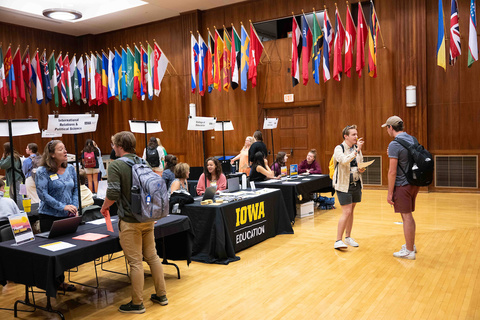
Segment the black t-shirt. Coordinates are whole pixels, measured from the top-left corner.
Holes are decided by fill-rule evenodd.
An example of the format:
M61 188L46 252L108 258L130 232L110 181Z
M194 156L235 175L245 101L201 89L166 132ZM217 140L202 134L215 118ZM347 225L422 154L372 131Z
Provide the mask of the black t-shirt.
M264 157L267 157L268 153L268 151L266 145L262 142L264 141L258 141L254 143L250 146L248 157L249 158L249 162L254 162L254 157L257 152L261 151L264 155Z
M264 181L266 180L266 176L265 175L261 173L256 170L258 166L259 165L253 165L249 175L250 181Z

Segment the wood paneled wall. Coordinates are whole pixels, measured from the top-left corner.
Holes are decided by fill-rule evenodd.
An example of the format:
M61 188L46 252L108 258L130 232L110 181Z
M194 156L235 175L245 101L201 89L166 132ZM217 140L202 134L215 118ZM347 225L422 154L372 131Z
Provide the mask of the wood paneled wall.
M334 148L341 140L341 131L347 124L358 124L360 134L366 141L364 151L365 155L383 155L383 183L386 187L387 159L386 148L391 139L380 126L389 116L396 114L404 119L407 132L412 133L435 154L469 154L480 155L480 143L477 138L480 134L480 92L477 88L480 77L480 62L475 63L471 68L467 68L468 32L468 2L459 3L460 24L463 54L455 67L447 66L447 73L436 65L437 2L408 0L402 1L376 0L375 4L383 38L378 38L378 78L369 78L366 66L360 79L354 71L350 79L343 74L341 83L333 80L316 85L311 77L307 86L300 84L292 88L289 70L291 63L291 38L264 42L270 61L264 53L259 67L257 87L252 89L250 83L246 92L240 90L216 91L203 97L190 93L190 31L199 30L206 40L207 28L229 26L232 22L239 32L241 21L248 27L248 21L261 21L291 16L291 13L311 12L312 8L322 9L324 4L329 8L330 18L334 24L335 1L256 0L203 11L197 10L183 13L178 17L98 35L89 35L78 38L0 23L0 42L17 44L46 47L49 54L53 48L73 52L78 48L87 51L111 48L123 45L156 40L175 68L170 67L162 83L162 93L151 101L110 101L108 106L92 107L86 106L59 108L61 113L75 113L93 110L101 115L98 131L91 135L105 153L110 151L110 135L121 130L128 130L128 119L161 120L164 133L157 134L168 151L194 166L202 165L202 133L186 131L189 103L195 103L197 115L215 116L220 120L232 120L236 131L225 133L226 155L238 154L246 137L262 126L265 110L271 108L321 105L322 144L310 147L318 149L321 168L326 168ZM46 127L46 115L57 108L52 104L39 106L29 102L1 107L5 110L3 118L38 117ZM207 131L205 135L206 156L222 155L222 132ZM417 89L417 106L412 108L405 107L405 87L414 84ZM295 103L288 105L283 104L283 96L286 92L295 94ZM338 2L338 8L345 24L346 3ZM15 138L22 146L31 140L40 141L37 137ZM137 154L144 148L143 136L137 135L138 143ZM445 20L448 27L449 11L445 9ZM67 147L72 143L71 137L66 137ZM366 19L369 20L369 11L365 10ZM83 142L86 137L82 135L78 140ZM444 7L449 8L445 0Z

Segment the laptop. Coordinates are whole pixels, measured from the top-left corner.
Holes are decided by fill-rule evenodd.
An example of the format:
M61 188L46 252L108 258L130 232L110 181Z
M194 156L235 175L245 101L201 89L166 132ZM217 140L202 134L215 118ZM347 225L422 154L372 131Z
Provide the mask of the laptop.
M228 192L235 192L239 190L240 190L239 179L238 177L234 177L236 178L231 178L227 179Z
M82 216L75 216L77 217L72 217L54 221L50 231L36 234L36 236L50 239L64 235L68 234L75 233L79 225L82 220Z
M289 178L292 179L298 178L298 166L297 164L294 164L290 165L290 173Z
M211 186L206 189L202 199L202 201L205 200L209 199L213 200L216 192L216 186Z

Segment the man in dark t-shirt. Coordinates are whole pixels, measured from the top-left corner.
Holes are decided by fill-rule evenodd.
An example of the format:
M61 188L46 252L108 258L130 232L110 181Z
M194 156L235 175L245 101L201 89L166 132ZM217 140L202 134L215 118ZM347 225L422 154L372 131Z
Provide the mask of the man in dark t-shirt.
M263 144L263 139L262 134L261 132L257 130L254 134L253 136L255 140L255 141L251 146L249 150L248 157L250 166L254 161L254 157L256 153L260 151L264 154L264 158L266 158L268 154L268 151L266 146L264 142Z

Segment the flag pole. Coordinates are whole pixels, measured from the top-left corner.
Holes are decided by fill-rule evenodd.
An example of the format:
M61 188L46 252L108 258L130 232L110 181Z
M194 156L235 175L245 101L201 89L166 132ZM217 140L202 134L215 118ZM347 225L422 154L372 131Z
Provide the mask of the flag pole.
M383 47L381 48L386 48L384 41L383 36L381 29L381 28L378 17L376 13L375 6L374 8L373 0L370 0L371 3L373 7L374 13L375 11L375 16L377 17L377 21L379 28L380 35L382 40Z
M257 38L262 46L267 57L269 62L271 62L271 60L262 42L261 42L259 37L254 26L253 25L251 20L249 20L250 26L250 27L254 29L253 30L255 34L257 37Z

